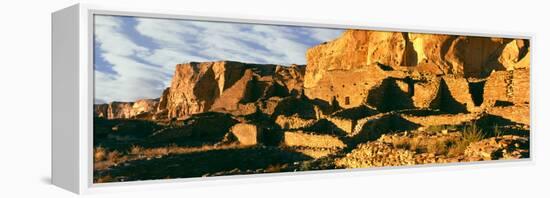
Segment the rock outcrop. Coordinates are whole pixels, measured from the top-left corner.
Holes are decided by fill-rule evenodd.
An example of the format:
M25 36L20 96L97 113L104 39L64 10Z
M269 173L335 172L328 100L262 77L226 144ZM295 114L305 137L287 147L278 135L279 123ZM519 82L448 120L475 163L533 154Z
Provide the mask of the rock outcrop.
M441 108L453 111L473 111L477 105L474 99L482 101L482 97L463 91L470 90L471 79L483 79L489 76L494 71L509 71L529 68L529 40L515 39L412 33L403 33L365 30L348 30L338 39L310 48L307 52L307 65L304 80L305 95L312 99L318 99L326 101L335 101L344 108L349 108L365 105L373 106L378 110L385 111L399 109L422 108ZM442 98L452 104L452 109L440 104ZM522 84L517 87L525 87L526 81L515 81ZM400 104L400 106L388 106L388 104ZM449 95L448 101L445 95Z
M300 93L303 73L303 66L281 67L283 66L250 64L227 61L222 61L218 62L210 62L181 64L177 66L171 85L166 98L166 108L168 117L173 118L185 118L193 114L209 111L216 111L229 112L242 110L249 103L255 103L261 98L268 98L274 96L285 96ZM255 106L249 107L249 111L242 114L251 113L256 110Z
M236 137L239 143L243 145L256 145L259 141L261 137L261 128L259 128L255 125L253 124L243 123L239 123L235 125L230 129L232 134Z
M101 117L109 119L118 119L141 118L147 118L155 112L157 108L158 104L158 99L141 99L134 102L114 102L107 104L98 104L94 105L94 117Z

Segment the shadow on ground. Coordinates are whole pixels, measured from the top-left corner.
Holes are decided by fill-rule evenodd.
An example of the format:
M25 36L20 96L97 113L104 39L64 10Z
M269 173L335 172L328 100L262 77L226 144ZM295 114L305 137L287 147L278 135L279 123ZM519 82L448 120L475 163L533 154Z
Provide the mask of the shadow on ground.
M109 177L111 182L120 181L127 181L157 179L177 178L200 177L208 174L224 172L223 175L254 173L260 173L271 165L290 163L308 160L312 158L302 154L284 150L273 147L252 147L250 148L215 150L184 154L171 155L160 158L146 159L133 161L122 164L103 171L98 171L94 173L94 182L99 179Z

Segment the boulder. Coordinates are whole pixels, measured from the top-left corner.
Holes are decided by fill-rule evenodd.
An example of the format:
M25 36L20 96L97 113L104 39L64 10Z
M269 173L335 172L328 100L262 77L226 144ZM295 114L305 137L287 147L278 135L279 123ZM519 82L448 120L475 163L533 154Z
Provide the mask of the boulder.
M245 123L238 123L233 126L230 131L236 137L240 144L245 145L254 145L258 144L260 139L261 133L261 128L253 124Z

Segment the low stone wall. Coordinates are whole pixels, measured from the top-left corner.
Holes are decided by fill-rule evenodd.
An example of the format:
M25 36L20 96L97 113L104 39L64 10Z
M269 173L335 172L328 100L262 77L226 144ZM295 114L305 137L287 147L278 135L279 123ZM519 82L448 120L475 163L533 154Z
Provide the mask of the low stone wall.
M517 69L513 71L513 77L512 82L513 92L512 101L516 104L526 104L530 103L530 70L528 69Z
M503 117L503 118L511 120L511 121L527 125L530 125L530 112L529 105L513 105L515 106L501 107L495 107L491 108L488 112L491 114Z
M486 83L484 90L484 106L490 107L495 105L496 101L509 102L515 104L530 104L530 71L527 67L527 69L519 69L508 71L494 71L489 77Z
M339 128L341 129L348 134L352 134L355 126L357 122L356 120L350 119L341 118L333 117L327 117L326 119L331 122Z
M419 82L414 84L414 93L412 99L415 107L420 108L430 108L432 104L433 100L437 99L438 89L439 91L440 82L439 78L434 77L430 77L430 78L425 79L425 82Z
M510 72L506 71L493 71L485 83L483 98L484 100L483 106L491 107L495 105L496 101L510 101L511 94L509 88L511 85L511 77Z
M468 82L466 78L453 76L446 76L442 78L448 89L449 93L452 98L452 100L455 100L459 105L463 105L468 111L472 111L475 107L472 98L471 94L469 92L469 86Z
M296 129L300 129L308 127L313 125L318 120L312 119L305 119L295 115L294 116L290 116L278 115L275 121L283 130Z
M427 126L448 125L458 125L465 122L475 119L477 115L476 114L466 113L462 113L460 114L449 114L437 115L421 116L417 116L403 115L402 117L410 121L423 126Z
M284 132L284 144L287 146L300 146L304 147L323 148L342 148L346 147L343 141L335 137L328 135L316 135L304 133L302 130L298 132Z

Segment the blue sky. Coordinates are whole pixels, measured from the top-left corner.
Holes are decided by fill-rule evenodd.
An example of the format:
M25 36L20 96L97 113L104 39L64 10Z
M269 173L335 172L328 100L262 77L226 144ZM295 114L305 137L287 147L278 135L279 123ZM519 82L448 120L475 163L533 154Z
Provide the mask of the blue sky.
M208 61L229 60L252 63L263 63L287 65L294 64L306 64L305 53L307 49L320 43L332 40L338 37L344 30L334 29L235 23L229 23L183 20L114 16L96 15L94 19L95 23L94 34L95 100L95 104L116 101L133 101L144 98L157 98L170 83L176 64L180 63Z

